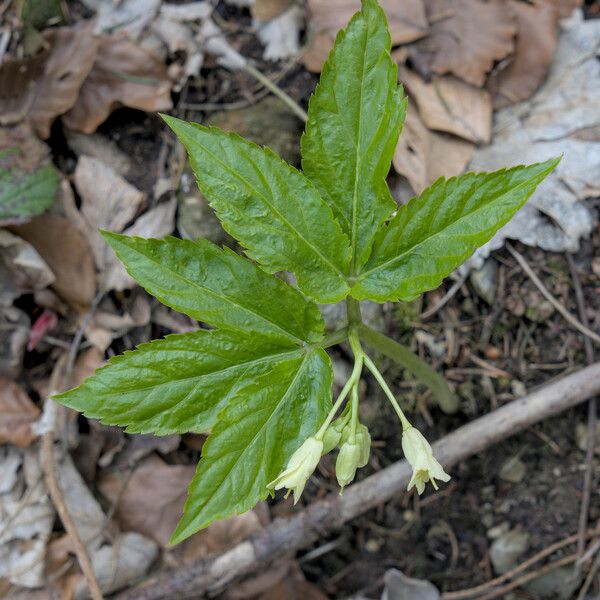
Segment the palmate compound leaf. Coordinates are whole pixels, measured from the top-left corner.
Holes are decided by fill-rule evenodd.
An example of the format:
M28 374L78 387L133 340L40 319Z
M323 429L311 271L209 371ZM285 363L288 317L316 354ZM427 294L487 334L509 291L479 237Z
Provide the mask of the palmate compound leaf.
M103 232L103 236L126 267L130 275L151 294L171 308L216 327L264 333L282 340L299 344L318 342L323 336L324 324L317 306L303 297L299 291L281 280L264 272L254 264L227 248L223 249L202 238L194 241L169 237L163 240L148 239Z
M334 212L344 231L349 237L353 254L353 271L358 273L368 258L377 230L397 207L387 187L386 179L405 116L407 102L403 95L402 87L397 85L397 66L390 56L391 41L384 12L375 0L364 0L361 11L355 14L345 31L338 34L334 47L322 71L320 82L309 103L306 131L302 138L302 165L304 173L313 181Z
M523 205L539 184L555 167L561 158L525 166L519 166L490 173L470 173L446 180L441 178L421 194L399 209L395 217L381 229L375 240L372 253L350 294L357 299L370 299L380 302L413 299L425 291L433 289L480 246L487 242Z
M183 517L173 535L171 542L178 543L215 520L246 511L268 496L267 485L281 473L293 453L306 439L317 431L331 407L332 370L328 355L321 349L309 349L302 357L281 362L268 372L240 387L236 397L222 413L211 435L203 447L201 460L194 478L191 483Z
M79 387L52 397L62 404L82 412L86 417L100 419L104 424L125 426L128 433L153 433L161 435L188 432L207 432L214 426L218 413L238 396L238 389L266 373L270 373L277 365L302 360L307 350L276 338L255 333L223 330L200 330L190 333L169 335L165 338L140 345L137 349L112 358L107 365L85 380Z
M351 256L348 239L334 219L332 212L315 187L304 175L286 163L267 148L262 148L234 134L169 117L162 116L186 148L200 188L217 214L225 229L244 246L248 255L259 263L269 272L288 271L295 273L299 287L308 295L323 303L340 301L348 294L349 287L346 281Z

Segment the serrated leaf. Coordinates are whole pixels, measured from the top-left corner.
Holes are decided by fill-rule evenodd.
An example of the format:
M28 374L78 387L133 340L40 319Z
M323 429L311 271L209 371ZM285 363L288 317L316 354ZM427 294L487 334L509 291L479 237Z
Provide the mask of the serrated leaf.
M391 42L384 13L375 0L365 0L361 11L355 14L346 30L339 33L332 51L324 66L319 84L309 103L306 131L302 139L302 165L304 173L313 181L329 204L350 240L353 253L353 272L358 273L368 258L376 231L397 207L387 187L386 179L406 111L406 99L402 98L402 88L397 85L397 67L390 55Z
M218 422L203 448L202 457L195 476L191 483L183 517L173 535L171 543L178 543L215 520L246 511L268 496L267 485L283 470L293 452L311 435L317 431L331 406L332 368L326 353L320 349L307 351L304 356L280 363L270 371L239 389L237 397L221 415Z
M187 149L200 188L216 212L225 229L245 247L247 254L270 272L285 270L295 272L299 288L320 302L337 302L347 295L349 288L345 278L350 263L350 251L348 241L333 217L331 210L310 181L267 148L262 148L234 134L169 117L162 116Z
M103 236L126 267L129 274L152 295L171 308L216 327L264 333L296 343L315 342L323 337L324 326L318 307L303 297L296 289L277 278L264 272L250 261L227 249L222 249L206 240L191 241L169 237L163 240L148 239L103 232Z
M0 170L0 225L12 223L22 223L37 215L41 214L52 205L58 185L58 176L56 170L49 165L40 168L33 173L29 173L17 168Z
M170 335L163 339L140 345L137 349L115 357L77 388L52 397L58 402L81 412L87 417L101 420L103 424L126 426L126 431L132 433L153 433L162 435L189 432L205 432L212 428L219 412L231 402L240 398L239 389L258 381L276 369L279 364L302 360L305 350L275 338L254 333L235 332L224 330L201 330L191 333Z
M351 293L356 299L370 299L380 302L391 300L411 300L427 290L433 289L480 246L487 242L523 205L539 184L555 167L561 159L553 159L545 162L488 173L471 173L446 180L441 178L417 197L399 209L397 215L380 232L375 241L372 254Z

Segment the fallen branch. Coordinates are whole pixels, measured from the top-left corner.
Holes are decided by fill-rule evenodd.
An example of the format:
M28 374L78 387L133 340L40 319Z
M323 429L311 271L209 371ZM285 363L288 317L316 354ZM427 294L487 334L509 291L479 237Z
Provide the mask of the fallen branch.
M286 519L278 519L261 531L224 553L206 558L188 566L164 572L140 586L115 596L119 600L152 600L209 596L218 593L234 580L253 572L281 556L301 549L341 527L348 521L404 491L411 475L411 467L405 460L401 460L347 489L342 497L334 493L312 504L300 513ZM595 363L542 388L460 428L434 444L434 453L443 466L447 468L540 421L574 406L600 392L600 363Z

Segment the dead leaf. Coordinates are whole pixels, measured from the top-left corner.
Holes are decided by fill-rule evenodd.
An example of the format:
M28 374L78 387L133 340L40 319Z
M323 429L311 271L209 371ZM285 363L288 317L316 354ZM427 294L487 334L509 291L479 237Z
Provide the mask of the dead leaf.
M24 389L11 380L0 377L0 444L12 443L22 448L29 446L36 436L31 429L30 425L39 418L40 411L33 403Z
M300 31L304 23L304 14L299 6L294 5L267 22L259 24L257 34L260 41L265 47L263 54L265 60L277 61L297 56L300 50Z
M158 547L151 539L136 533L127 533L117 537L113 544L103 546L92 551L90 556L96 577L102 592L107 595L122 589L132 582L137 580L144 576L158 555ZM89 598L89 589L87 583L81 579L74 595L74 600L83 600Z
M406 177L414 191L419 194L441 176L448 177L461 174L472 156L475 149L473 144L455 137L436 133L426 128L414 106L409 106L402 134L397 145L393 159L393 165L396 171Z
M20 375L26 345L29 338L30 324L30 320L26 313L12 306L0 306L0 376L2 376L14 379Z
M40 254L49 265L56 277L52 286L59 296L72 306L76 308L84 308L90 305L94 297L96 289L96 276L92 254L88 243L68 220L61 216L50 214L38 216L27 224L13 227L14 231L31 244Z
M57 326L58 320L56 313L46 309L36 319L31 328L29 340L27 346L27 351L31 353L44 338L48 332L50 332Z
M82 383L84 379L94 374L97 369L104 365L105 362L103 353L102 353L93 347L82 352L77 359L71 376L70 385L73 387L77 387Z
M505 3L500 0L492 0L485 2L478 0L426 0L427 16L431 25L429 37L420 41L411 48L411 58L417 70L441 75L452 74L477 87L481 87L495 62L507 57L514 49L514 39L517 29L514 17L507 9Z
M109 166L121 176L126 176L131 169L132 165L132 161L130 157L118 147L114 141L103 135L99 134L86 134L65 129L64 134L69 148L79 157L83 155L89 156L95 158Z
M384 575L385 588L381 600L439 600L440 594L436 587L428 581L416 579L408 577L403 573L397 569L389 569Z
M426 82L415 72L405 67L399 67L399 80L405 84L411 99L415 100L421 117L424 123L428 128L454 134L462 138L475 143L489 142L491 136L492 108L489 93L451 76L434 76L430 82Z
M360 0L309 0L310 24L311 36L308 48L301 59L308 70L319 73L331 49L337 33L339 29L346 26L354 13L360 10ZM396 0L381 0L380 4L386 13L393 46L414 41L426 35L428 30L428 25L423 0L404 0L400 3Z
M116 471L107 471L101 475L98 484L101 493L111 502L118 502L115 514L123 529L141 533L155 540L163 547L167 546L171 535L183 513L183 507L187 493L187 488L196 470L193 466L169 465L156 456L150 456L141 462L126 482L124 475Z
M557 45L557 8L551 3L540 2L532 4L515 0L509 0L508 6L516 18L518 30L514 55L506 67L492 74L487 83L487 88L492 95L494 108L499 109L519 101L528 99L544 81L551 63Z
M35 89L35 97L28 114L28 118L36 132L43 140L50 136L50 128L55 118L65 113L75 104L84 81L92 68L100 41L93 35L93 24L89 22L82 22L72 27L51 28L43 34L51 49L49 57L45 65L43 76L39 80Z
M131 38L136 39L151 22L155 17L161 4L161 0L121 0L117 3L112 0L82 0L85 6L96 13L95 19L96 31L102 33L113 31L126 32Z
M121 232L128 223L132 221L141 208L145 201L145 194L130 184L110 167L98 160L87 156L82 156L78 162L74 175L74 183L81 200L81 213L85 221L85 226L88 231L88 240L92 248L96 264L100 272L104 271L107 261L111 260L112 252L97 230L99 228L114 232Z
M263 22L270 21L288 9L292 4L292 0L255 0L250 8L253 18Z
M138 45L125 36L116 34L111 36L100 36L100 43L94 64L80 91L77 101L71 110L62 117L66 127L86 133L93 133L115 108L121 105L151 112L171 110L172 106L170 94L172 85L168 78L166 68L162 60Z
M0 290L0 304L7 306L24 293L43 289L52 284L56 279L54 274L48 265L33 246L20 237L11 233L7 230L0 229L0 276L2 283Z
M489 252L503 246L505 238L517 239L526 244L555 252L577 251L580 238L590 235L594 222L593 214L584 202L586 198L600 195L600 183L597 175L600 171L600 113L597 108L600 95L600 65L595 52L600 45L600 20L583 21L582 16L577 14L568 22L564 22L565 31L560 35L555 57L547 80L530 101L507 107L496 113L496 131L491 145L477 150L470 165L475 170L493 170L507 165L537 162L564 155L558 166L543 182L521 210L490 242L481 248L464 264L464 269L479 268Z
M127 235L148 238L161 238L173 232L175 224L175 213L178 200L174 197L156 206L139 217L132 226L123 232ZM113 253L108 258L105 264L104 283L106 289L112 289L120 291L131 288L137 285L135 281L126 271L124 266Z

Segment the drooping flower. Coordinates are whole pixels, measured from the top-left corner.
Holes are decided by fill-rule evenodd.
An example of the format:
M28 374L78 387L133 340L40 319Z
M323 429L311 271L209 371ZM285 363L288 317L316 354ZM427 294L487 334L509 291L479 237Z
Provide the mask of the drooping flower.
M402 439L402 447L406 458L412 467L413 471L412 477L408 485L408 490L415 486L419 494L423 492L428 481L437 489L436 479L446 482L450 480L450 476L446 473L438 461L434 458L431 446L419 430L412 426L408 426L403 432Z
M314 471L321 457L323 448L323 442L314 437L310 437L291 455L286 468L275 480L268 484L269 488L277 490L284 488L288 488L287 496L292 491L294 495L294 504L296 504L300 497L307 481Z
M336 462L335 470L338 483L342 489L354 480L355 474L360 462L361 456L361 447L355 440L353 443L349 442L344 442L341 446Z

